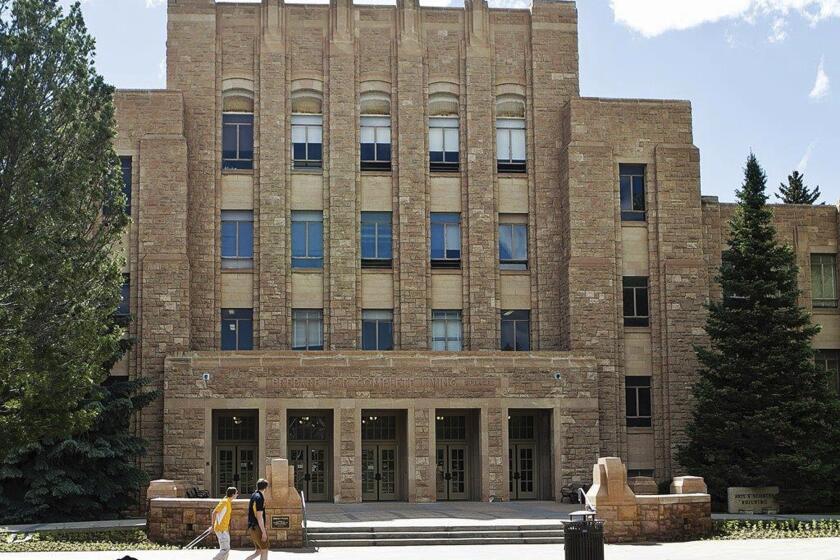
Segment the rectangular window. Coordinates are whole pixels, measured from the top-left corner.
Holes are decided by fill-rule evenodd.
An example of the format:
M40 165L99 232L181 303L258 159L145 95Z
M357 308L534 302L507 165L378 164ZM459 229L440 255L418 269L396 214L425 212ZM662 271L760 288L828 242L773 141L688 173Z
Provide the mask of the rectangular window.
M131 216L131 205L132 183L132 156L121 156L120 158L123 183L123 193L125 200L125 211L128 216Z
M429 119L429 141L430 171L458 171L459 167L459 118L452 118L434 117Z
M460 213L431 213L431 267L436 268L460 268L461 250Z
M500 268L504 270L528 270L528 240L527 215L501 215L499 227L499 250Z
M292 247L292 267L302 269L321 269L323 265L323 213L319 211L292 211L291 215L292 225L291 231Z
M500 349L504 351L530 351L530 310L503 310L501 313L501 332Z
M226 269L249 269L253 267L253 211L226 211L222 210L221 215L221 247L222 255L221 268Z
M496 122L497 172L502 173L524 173L526 169L526 149L525 120L520 118L498 118Z
M619 166L620 184L620 195L621 217L622 221L645 221L646 217L645 208L645 165L630 165L622 164Z
M360 121L360 158L361 170L391 170L391 136L390 117L361 116Z
M361 212L361 264L363 268L390 268L392 264L392 212Z
M119 317L124 318L130 316L130 275L124 272L123 277L123 283L121 287L120 303L119 303L116 314Z
M628 469L627 474L628 478L631 477L647 477L654 478L655 473L655 469Z
M626 411L626 425L629 427L651 427L651 376L626 376L625 381Z
M223 113L222 120L223 127L222 136L222 169L253 169L253 114L247 113Z
M393 350L393 312L389 310L363 310L362 315L362 350Z
M252 309L221 309L221 316L222 321L221 346L222 350L253 350L253 313Z
M830 373L829 381L830 387L836 394L840 395L840 350L816 350L816 360L818 367Z
M648 277L623 277L623 304L624 326L649 326L648 283Z
M295 169L320 169L322 165L322 129L323 117L319 115L310 115L292 114L291 119L292 153L293 165Z
M319 309L296 309L292 311L292 350L323 350L323 311Z
M832 254L811 254L811 271L812 305L816 308L836 308L838 303L836 287L836 256Z
M461 310L432 310L432 351L460 351L462 348L462 333Z

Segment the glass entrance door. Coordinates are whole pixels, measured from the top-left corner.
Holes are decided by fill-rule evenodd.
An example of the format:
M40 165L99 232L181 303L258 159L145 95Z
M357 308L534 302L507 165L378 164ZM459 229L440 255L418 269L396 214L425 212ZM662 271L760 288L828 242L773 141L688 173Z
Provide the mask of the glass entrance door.
M468 459L468 447L463 444L439 444L436 449L437 495L437 500L469 500Z
M392 444L364 444L362 448L362 496L364 501L392 501L397 499L398 479L398 465L397 446Z
M536 464L536 446L533 444L510 444L509 449L509 477L510 499L536 499L536 477L537 473Z
M247 445L218 445L216 455L216 490L218 495L224 495L227 488L231 486L236 486L241 494L247 495L255 491L256 477L256 447Z
M302 445L290 445L289 450L289 462L295 469L295 486L298 490L303 492L307 501L325 501L329 500L328 491L329 463L327 446L323 444L312 444Z

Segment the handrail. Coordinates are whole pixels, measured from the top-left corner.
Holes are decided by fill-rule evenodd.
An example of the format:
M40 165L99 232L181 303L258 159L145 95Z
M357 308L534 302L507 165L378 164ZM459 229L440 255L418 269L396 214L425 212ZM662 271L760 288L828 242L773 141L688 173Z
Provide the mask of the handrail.
M303 547L307 547L308 536L307 533L307 522L306 507L305 494L303 490L300 491L302 506L302 525Z
M589 500L587 495L583 488L578 488L577 490L580 502L585 504L586 509L595 513L596 509Z

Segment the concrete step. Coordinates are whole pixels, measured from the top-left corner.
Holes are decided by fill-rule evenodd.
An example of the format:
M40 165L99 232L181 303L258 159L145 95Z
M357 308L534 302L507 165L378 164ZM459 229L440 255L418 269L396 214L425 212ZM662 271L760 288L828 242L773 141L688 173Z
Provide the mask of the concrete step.
M562 522L547 524L519 525L463 525L393 526L329 526L309 527L307 532L311 534L348 533L378 533L411 532L415 533L432 532L455 532L472 531L476 532L497 531L537 531L546 530L563 531L564 526Z
M336 540L378 540L408 538L487 538L494 537L501 538L510 537L514 538L533 537L563 538L563 531L549 530L542 531L457 531L421 532L358 533L328 533L310 534L308 538L321 541Z
M471 538L449 537L441 538L417 537L408 538L354 539L321 540L313 538L309 538L309 544L318 547L380 546L419 546L442 545L487 545L510 544L563 544L563 537L485 537Z
M563 544L563 523L555 524L512 526L479 525L461 526L409 526L398 527L364 526L316 527L308 529L308 540L311 545L320 547L343 546L412 546L458 544L480 545L485 544Z

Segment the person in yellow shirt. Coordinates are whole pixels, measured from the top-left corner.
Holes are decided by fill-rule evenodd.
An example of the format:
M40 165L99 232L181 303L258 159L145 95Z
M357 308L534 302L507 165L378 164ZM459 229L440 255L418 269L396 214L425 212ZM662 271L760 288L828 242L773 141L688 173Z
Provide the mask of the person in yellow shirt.
M211 515L212 528L216 535L218 540L220 549L218 554L214 556L214 560L227 560L230 550L230 536L229 532L230 520L232 512L232 502L238 495L238 490L234 487L229 487L226 491L226 495L218 504L214 509Z

